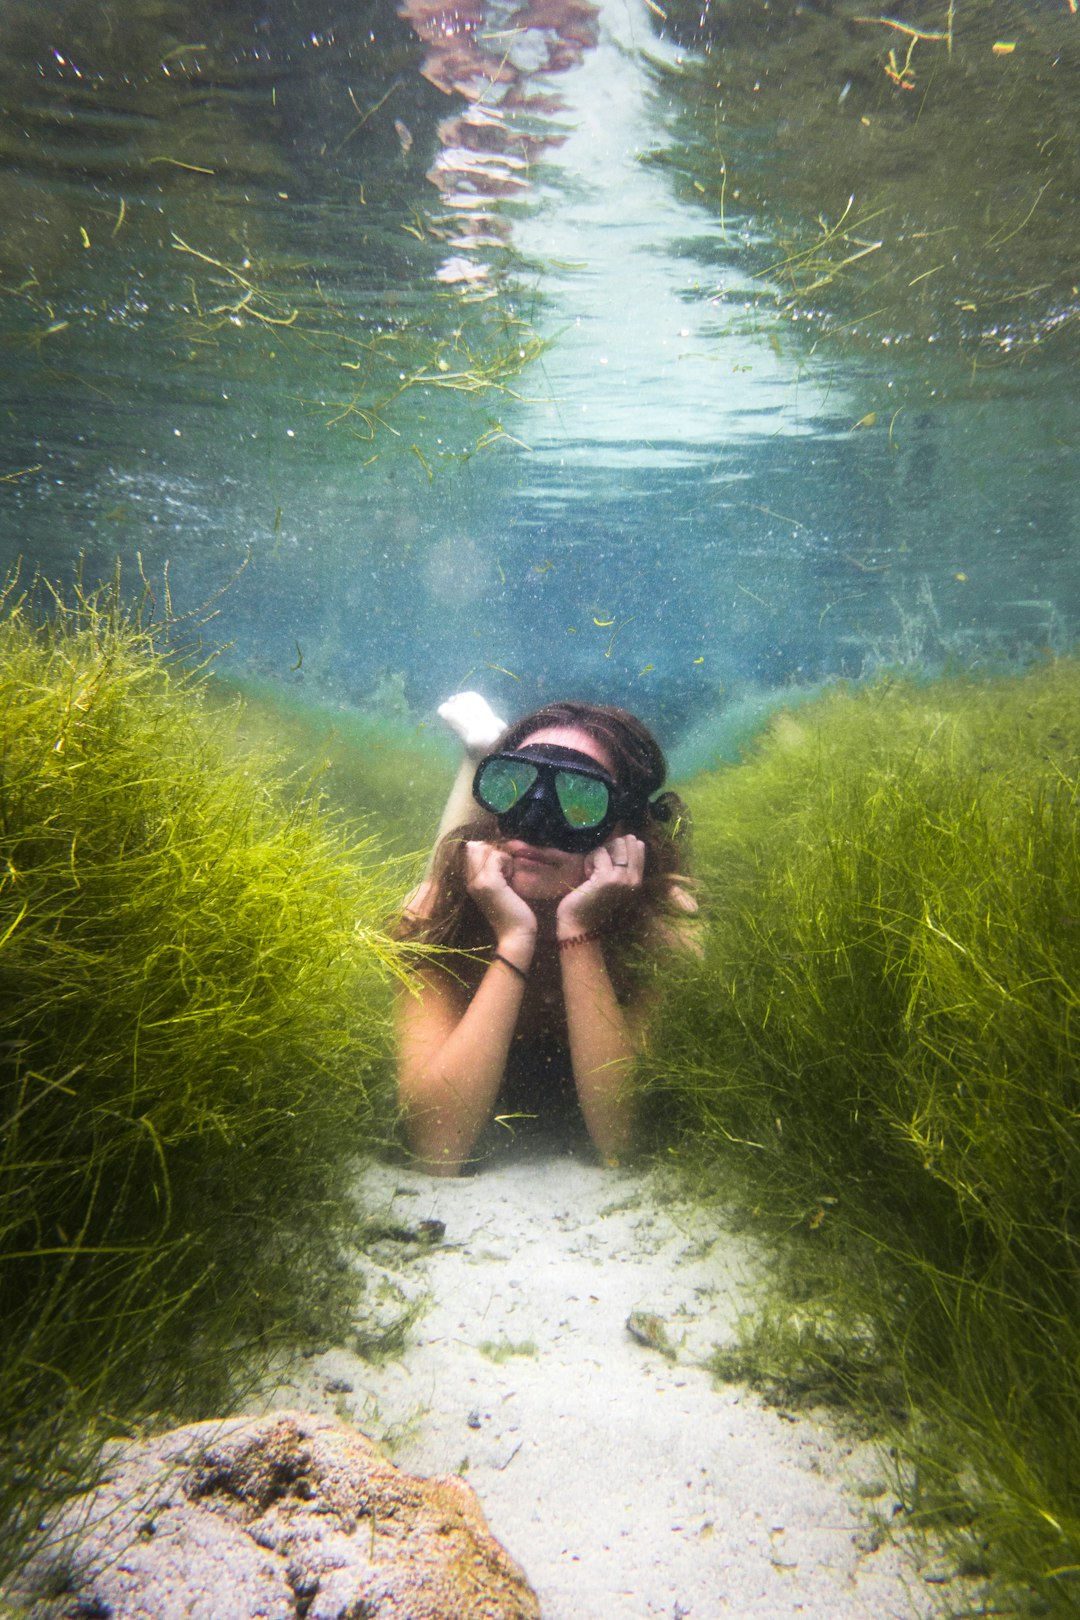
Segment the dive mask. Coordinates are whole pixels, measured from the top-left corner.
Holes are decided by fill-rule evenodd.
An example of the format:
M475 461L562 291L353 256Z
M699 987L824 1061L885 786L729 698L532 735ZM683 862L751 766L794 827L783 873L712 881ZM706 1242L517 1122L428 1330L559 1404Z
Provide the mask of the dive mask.
M538 847L551 847L570 853L586 853L600 846L614 824L631 810L610 774L588 755L556 745L538 744L488 755L480 762L473 780L473 795L482 807L498 817L501 833Z

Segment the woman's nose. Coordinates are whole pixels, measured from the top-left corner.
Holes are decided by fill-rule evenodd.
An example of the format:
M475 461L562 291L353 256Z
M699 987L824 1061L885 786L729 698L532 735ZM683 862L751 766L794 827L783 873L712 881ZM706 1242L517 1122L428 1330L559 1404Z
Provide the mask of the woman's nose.
M546 794L541 784L537 783L528 793L522 802L522 810L515 830L517 835L527 842L540 843L547 841L544 836L550 825L551 815Z

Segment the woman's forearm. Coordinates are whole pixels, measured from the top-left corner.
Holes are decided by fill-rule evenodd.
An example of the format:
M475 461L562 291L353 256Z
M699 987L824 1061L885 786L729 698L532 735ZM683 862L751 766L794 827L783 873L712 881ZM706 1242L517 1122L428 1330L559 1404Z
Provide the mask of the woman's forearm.
M471 1152L492 1111L500 1087L520 1009L532 947L507 942L486 970L482 981L460 1017L447 1017L445 1002L423 1004L434 991L423 991L418 1005L402 1008L402 1049L399 1091L412 1145L427 1167L438 1173L456 1174Z
M635 1031L615 995L599 938L590 938L559 950L572 1066L580 1106L593 1143L604 1159L615 1159L629 1150L633 1136L634 1106L630 1084L636 1053Z

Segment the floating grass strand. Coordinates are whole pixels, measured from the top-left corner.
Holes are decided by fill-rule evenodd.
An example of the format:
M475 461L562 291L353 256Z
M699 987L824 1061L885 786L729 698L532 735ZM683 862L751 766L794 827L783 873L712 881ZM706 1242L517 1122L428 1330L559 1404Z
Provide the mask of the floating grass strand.
M408 400L410 412L445 395L459 425L465 400L485 402L492 396L519 401L526 397L513 386L547 346L529 324L488 291L481 306L455 290L438 294L433 306L375 320L360 307L349 306L316 283L313 291L304 265L243 261L238 267L172 233L173 250L193 261L189 305L177 329L190 345L225 344L238 338L250 318L273 331L273 362L280 380L286 366L304 381L285 383L285 393L329 429L340 427L364 444L392 448L382 441L406 436L402 402ZM317 389L310 388L311 366L316 355L330 368ZM448 453L416 451L430 475L435 461L457 459ZM481 432L473 436L477 451L496 443ZM424 230L405 227L424 242Z

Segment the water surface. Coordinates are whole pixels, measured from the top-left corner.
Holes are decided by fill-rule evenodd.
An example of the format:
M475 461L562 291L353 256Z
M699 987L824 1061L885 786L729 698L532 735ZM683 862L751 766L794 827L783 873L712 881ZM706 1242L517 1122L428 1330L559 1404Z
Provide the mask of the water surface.
M628 703L672 741L753 699L882 668L1002 667L1070 647L1077 635L1076 130L1080 22L1063 0L956 6L878 21L854 4L662 6L644 0L333 7L311 0L262 6L13 3L1 19L4 396L0 536L4 559L66 579L80 555L90 578L141 562L159 592L166 563L181 608L207 600L248 563L216 606L231 666L322 702L425 719L448 691L475 684L508 713L565 691Z

